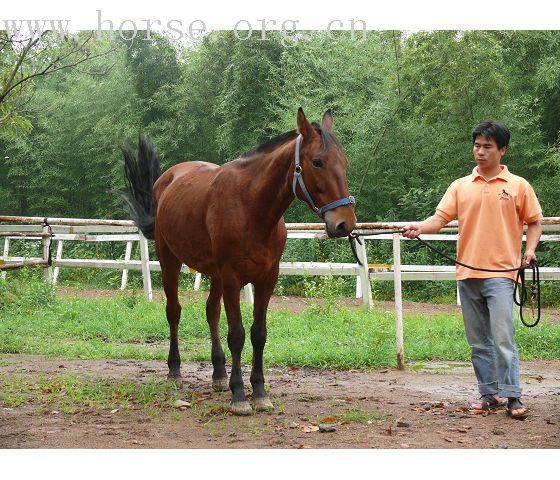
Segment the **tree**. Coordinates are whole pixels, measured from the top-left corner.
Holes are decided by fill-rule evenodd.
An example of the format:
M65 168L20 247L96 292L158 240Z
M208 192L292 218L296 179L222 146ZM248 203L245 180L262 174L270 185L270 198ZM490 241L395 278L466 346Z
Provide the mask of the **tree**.
M75 37L65 36L61 37L58 33L49 30L38 34L31 32L28 36L0 31L0 111L0 132L13 134L18 131L29 132L32 126L27 117L29 113L28 109L37 79L60 71L78 66L85 62L104 55L109 52L102 52L92 53L91 46L94 42L93 32L85 32Z
M531 180L548 215L557 215L559 119L560 97L560 34L556 32L445 31L419 32L409 35L396 31L369 32L366 39L358 42L347 32L304 32L298 41L284 46L278 33L267 32L267 39L238 40L233 32L213 32L182 52L169 39L155 35L150 42L138 34L138 43L131 46L119 40L93 39L87 43L91 56L113 49L113 53L90 61L87 68L67 68L38 82L31 79L25 106L18 109L34 128L28 139L0 136L0 200L3 210L37 212L46 211L78 216L121 211L105 191L122 180L116 146L126 140L135 142L140 129L153 138L161 154L163 169L184 160L205 160L220 164L274 136L295 128L295 113L301 105L309 118L319 120L327 107L333 109L336 132L351 162L348 171L350 193L356 196L359 220L410 220L430 212L449 183L473 168L470 132L475 123L487 117L498 118L511 127L512 138L506 159L513 171ZM288 221L317 220L300 201L287 212ZM0 70L14 68L15 52L0 56ZM24 65L28 70L39 63L40 51L32 49ZM50 58L59 58L62 44L42 52Z
M93 72L69 69L44 79L37 87L29 105L34 114L31 118L34 129L27 135L4 140L6 146L4 155L9 157L0 166L0 197L4 194L3 210L23 215L93 217L121 216L125 211L117 196L107 194L109 190L121 187L122 169L118 147L127 138L137 136L143 112L135 91L134 75L127 68L124 49L120 48L94 60L95 71L108 71L103 75L97 75ZM109 46L102 41L95 48L104 53Z
M168 38L155 32L150 32L149 38L146 31L140 31L132 36L132 40L123 40L122 43L125 47L127 61L136 78L135 84L138 97L143 101L143 122L145 126L151 122L163 116L165 110L160 108L152 100L158 91L164 87L177 84L180 79L181 72L177 57L179 53Z

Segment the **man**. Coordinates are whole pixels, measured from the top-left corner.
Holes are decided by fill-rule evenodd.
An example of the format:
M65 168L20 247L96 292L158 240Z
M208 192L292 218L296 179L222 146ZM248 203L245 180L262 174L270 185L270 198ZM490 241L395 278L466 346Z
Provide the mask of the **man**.
M475 127L472 133L474 158L477 164L471 174L452 182L436 209L436 214L419 223L405 226L403 235L408 238L437 232L455 217L459 219L459 237L457 259L468 265L490 269L506 269L519 267L523 229L523 223L527 223L526 246L523 258L524 267L536 259L535 253L541 234L542 210L531 186L526 180L509 172L501 162L508 145L510 134L506 126L495 121L484 121ZM521 401L521 394L518 353L514 338L513 311L513 294L516 272L500 273L481 272L457 266L456 273L467 339L471 347L471 356L481 396L480 403L473 404L471 408L489 410L504 406L507 397L507 412L512 418L521 419L526 418L528 409Z

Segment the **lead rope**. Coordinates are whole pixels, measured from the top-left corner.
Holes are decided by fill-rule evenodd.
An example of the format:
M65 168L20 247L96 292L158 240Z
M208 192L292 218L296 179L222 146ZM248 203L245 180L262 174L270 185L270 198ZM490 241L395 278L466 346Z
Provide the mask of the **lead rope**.
M52 229L51 225L47 222L47 217L45 217L42 225L43 227L47 227L50 238L50 240L48 246L48 251L47 266L52 266L52 254L51 250L52 242Z
M531 304L532 316L535 317L534 305L536 299L537 309L537 313L536 320L531 324L526 323L523 317L522 311L523 307L527 300L527 290L525 284L525 269L520 267L514 289L514 303L519 306L519 314L521 322L528 327L534 327L539 323L541 314L540 275L539 267L537 262L535 260L529 264L532 269L531 296ZM517 300L516 292L519 290L519 300Z
M522 323L527 327L534 327L539 323L541 314L540 277L539 267L537 261L532 261L528 267L522 267L507 269L489 269L471 266L458 261L428 243L417 236L416 239L424 245L444 258L456 264L472 270L487 272L501 273L517 271L517 275L513 295L513 299L516 305L519 306L519 316ZM525 284L525 268L532 268L531 299L531 306L533 317L534 313L535 299L537 306L537 314L535 322L530 324L525 321L523 315L523 307L527 300L527 290ZM360 237L365 235L350 233L348 237L353 254L358 264L363 267L362 261L358 258L354 242L356 241L361 245L363 245ZM366 235L380 235L387 234L402 233L403 229L385 232L377 232ZM519 301L516 297L519 290Z

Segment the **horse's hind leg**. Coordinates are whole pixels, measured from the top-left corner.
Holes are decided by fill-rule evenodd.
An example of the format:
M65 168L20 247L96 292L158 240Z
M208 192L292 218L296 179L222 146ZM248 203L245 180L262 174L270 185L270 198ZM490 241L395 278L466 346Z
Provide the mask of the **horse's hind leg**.
M167 301L166 306L166 314L170 330L170 345L168 359L168 366L169 368L168 379L175 379L178 383L181 377L180 368L181 363L178 344L178 329L181 312L181 308L178 298L178 291L179 275L182 262L176 258L163 242L156 242L157 251L162 273L162 282Z
M214 390L219 391L226 391L228 388L228 380L225 365L225 356L220 341L219 322L220 316L222 291L221 280L218 278L212 278L211 282L210 291L206 304L206 315L210 330L212 343L211 356L213 367L213 373L212 377Z
M255 284L254 317L254 321L251 330L251 340L253 347L253 355L252 370L250 380L253 390L253 405L256 411L266 411L274 408L264 388L265 381L263 367L263 353L267 335L266 322L266 315L269 301L273 291L276 280L272 279L269 281Z

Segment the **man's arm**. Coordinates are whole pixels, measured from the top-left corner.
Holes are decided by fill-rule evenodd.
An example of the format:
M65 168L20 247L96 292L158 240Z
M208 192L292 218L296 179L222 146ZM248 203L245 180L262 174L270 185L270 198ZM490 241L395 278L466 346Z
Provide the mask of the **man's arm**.
M535 251L538 245L542 231L541 221L539 220L532 223L528 224L526 235L526 246L523 259L523 266L529 265L532 261L536 261L536 256Z
M436 214L421 222L413 224L407 225L403 227L403 231L402 236L409 238L415 238L421 234L429 234L436 233L449 222L441 216ZM538 244L538 238L537 241Z

